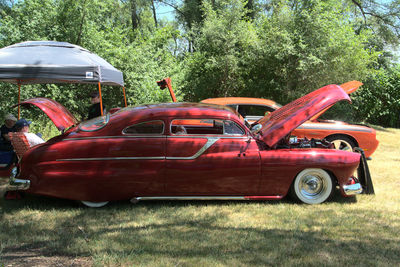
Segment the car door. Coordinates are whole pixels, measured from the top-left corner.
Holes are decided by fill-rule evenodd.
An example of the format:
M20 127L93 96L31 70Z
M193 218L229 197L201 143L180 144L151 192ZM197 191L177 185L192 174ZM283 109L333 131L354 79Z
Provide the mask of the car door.
M182 119L171 120L170 134L167 137L166 166L166 190L165 194L176 195L196 196L200 195L204 196L231 195L252 195L256 194L259 186L260 176L260 159L258 147L254 139L249 138L245 130L234 121L215 119Z

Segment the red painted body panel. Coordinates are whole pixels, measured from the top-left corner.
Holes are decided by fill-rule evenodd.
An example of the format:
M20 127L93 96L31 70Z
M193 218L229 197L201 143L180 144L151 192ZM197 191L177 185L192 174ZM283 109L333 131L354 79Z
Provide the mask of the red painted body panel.
M207 138L182 138L172 137L168 138L167 151L166 182L166 190L167 194L180 195L247 195L257 193L260 179L260 161L259 150L255 140L248 142L248 137L245 136L232 139L222 137L218 140L198 158L189 160L185 159L170 159L170 157L185 157L193 155L193 152L187 154L186 147L196 147L198 151L206 142Z
M299 171L306 168L323 168L332 173L341 185L354 171L360 159L359 154L341 151L320 149L269 149L264 142L252 135L236 114L226 107L201 104L179 103L171 103L122 109L111 115L107 124L97 131L87 132L80 130L79 126L71 128L67 132L29 150L23 157L20 163L20 172L16 178L30 180L31 185L27 192L38 194L75 200L100 201L127 199L142 196L242 196L246 199L279 199L286 195L294 178ZM174 119L180 119L181 123L191 119L200 120L220 120L232 122L244 131L234 134L224 130L219 134L195 134L175 135L171 133L171 124ZM164 122L163 133L153 134L126 134L126 128L139 123L156 120ZM194 127L212 126L206 123ZM314 110L313 106L308 108Z

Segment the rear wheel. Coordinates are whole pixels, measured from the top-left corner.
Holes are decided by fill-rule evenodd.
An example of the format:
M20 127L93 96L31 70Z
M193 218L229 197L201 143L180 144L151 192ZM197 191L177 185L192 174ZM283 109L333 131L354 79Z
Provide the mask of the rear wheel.
M290 191L291 195L294 199L307 204L318 204L322 203L328 199L332 195L333 189L333 183L332 179L329 174L325 171L321 169L306 169L300 172L296 177L293 183Z
M108 204L109 203L108 201L102 202L93 202L85 201L81 201L81 203L88 207L95 208L99 208L104 206Z
M340 150L349 151L353 151L354 147L356 146L353 140L352 141L349 137L341 135L337 135L335 136L331 136L327 138L326 139L331 142L334 146L335 149Z

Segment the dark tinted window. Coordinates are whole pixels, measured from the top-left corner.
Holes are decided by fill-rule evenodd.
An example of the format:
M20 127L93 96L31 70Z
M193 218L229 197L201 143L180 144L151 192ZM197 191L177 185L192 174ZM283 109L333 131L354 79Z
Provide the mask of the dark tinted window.
M123 130L124 135L125 134L163 134L164 130L164 122L160 120L157 120L153 121L149 121L136 124L128 127Z

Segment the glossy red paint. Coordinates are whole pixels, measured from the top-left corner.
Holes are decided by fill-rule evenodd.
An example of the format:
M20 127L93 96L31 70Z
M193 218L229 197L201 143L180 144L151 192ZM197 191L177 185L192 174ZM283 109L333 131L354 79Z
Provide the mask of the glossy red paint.
M271 147L277 144L277 142L292 131L297 127L322 110L323 110L341 100L346 100L350 102L349 96L337 85L329 85L310 93L288 104L266 116L259 121L263 128L260 133L263 137L264 142Z
M79 125L71 128L62 134L28 151L22 158L19 165L20 171L16 178L30 181L29 193L76 200L97 202L155 196L194 197L211 197L238 196L244 199L279 199L285 196L297 174L306 168L320 168L328 171L341 187L346 183L357 167L360 160L360 154L329 149L293 149L268 146L267 134L274 138L283 137L287 129L280 127L278 116L272 114L273 124L267 124L278 132L263 130L263 137L259 138L251 133L238 116L227 107L203 104L185 103L170 103L126 108L104 117L105 124L96 131L82 131ZM301 108L291 108L297 116L293 117L282 115L284 120L293 127L309 116L333 102L344 98L345 94L340 88L329 86L308 97L306 102L299 103ZM173 120L179 120L179 126L187 127L187 133L182 135L175 134L173 127ZM186 125L182 124L192 120L205 122ZM41 100L41 107L46 107L46 101ZM38 104L37 100L29 100L34 104ZM311 96L319 101L312 101ZM145 125L141 129L138 125ZM55 112L49 114L55 116Z

